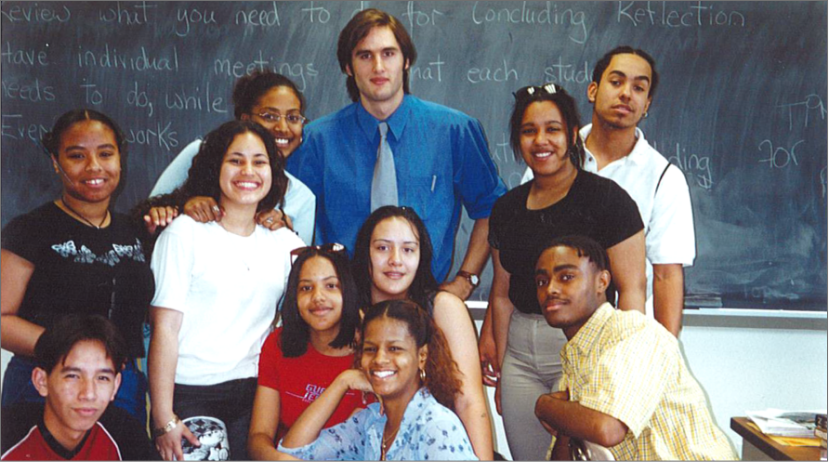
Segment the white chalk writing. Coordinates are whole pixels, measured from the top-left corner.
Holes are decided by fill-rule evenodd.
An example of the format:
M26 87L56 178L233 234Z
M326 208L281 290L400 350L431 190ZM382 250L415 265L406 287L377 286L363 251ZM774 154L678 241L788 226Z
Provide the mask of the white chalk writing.
M325 7L321 6L314 6L315 1L311 1L310 6L302 9L303 18L307 12L311 23L317 22L322 23L328 23L331 17L330 13Z
M0 17L13 23L22 22L40 22L49 23L56 21L63 23L68 22L71 18L71 12L68 7L64 5L60 8L62 11L52 8L40 6L36 3L23 6L17 5L10 6L6 4L0 5Z
M28 84L22 84L17 81L2 79L2 87L3 97L8 99L35 102L47 101L50 102L55 100L55 90L53 86L43 84L39 79L35 78L34 83Z
M2 59L6 64L10 64L30 66L48 66L49 64L48 56L46 52L47 51L31 49L21 49L13 48L12 43L7 41L0 55Z
M587 60L583 62L583 66L579 64L563 64L563 56L559 56L557 62L549 66L544 68L545 81L559 83L575 82L578 83L589 83L592 79L589 69Z
M39 145L43 135L49 131L48 128L40 124L26 122L23 118L23 114L2 114L0 117L0 136L16 140L27 140Z
M479 2L477 1L473 4L472 13L473 24L480 25L487 23L528 24L574 26L577 30L567 37L572 41L579 44L584 44L587 39L587 28L585 15L584 11L574 11L569 8L559 12L558 5L554 2L546 1L544 7L540 9L528 7L526 0L521 2L521 8L506 8L496 9L488 7L482 7L479 12Z
M802 119L804 128L809 128L810 114L817 113L821 120L826 120L827 113L827 109L819 94L809 94L804 101L778 105L777 107L782 108L788 112L789 130L793 130L795 119Z
M519 80L519 75L517 70L509 66L508 62L505 58L503 61L503 66L499 66L495 68L485 67L480 68L476 67L470 68L467 72L467 79L470 83L475 84L491 81L492 82L506 82L510 80L517 81Z
M678 167L693 180L692 183L705 190L711 190L714 184L712 172L710 164L710 157L706 156L701 156L693 153L689 154L679 143L675 143L676 148L675 154L669 157L668 161L672 163ZM656 149L656 142L653 147Z
M701 0L690 4L675 2L640 2L631 1L627 2L619 1L616 18L618 23L630 24L634 26L644 25L663 26L670 28L714 26L733 26L746 27L746 16L736 10L726 11L715 11L717 7L712 3L704 4ZM645 7L639 6L644 3Z
M122 8L122 2L116 2L116 8L110 8L103 10L99 10L99 21L103 22L112 23L117 22L118 24L131 25L142 25L148 23L149 19L148 8L156 8L156 5L148 5L146 1L142 1L137 5L133 5L132 9Z
M768 157L761 158L758 162L763 163L767 162L770 168L782 169L791 165L798 166L799 164L796 152L797 147L806 140L800 140L796 142L788 149L781 147L774 147L772 141L767 139L762 141L758 146L758 150L763 151L765 150L764 145L768 150Z

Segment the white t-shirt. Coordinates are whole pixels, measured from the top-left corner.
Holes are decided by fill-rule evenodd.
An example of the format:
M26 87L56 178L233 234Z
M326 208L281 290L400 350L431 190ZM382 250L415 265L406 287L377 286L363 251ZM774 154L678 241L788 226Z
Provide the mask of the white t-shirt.
M696 256L694 224L689 189L684 175L678 167L669 164L668 160L649 145L640 129L636 128L636 144L630 154L607 165L598 172L596 158L585 148L584 170L588 171L613 180L623 188L636 203L645 226L647 291L646 312L649 317L653 317L653 264L681 264L686 267L692 265ZM592 124L588 124L580 130L581 140L586 140L592 128ZM532 170L528 168L522 179L522 184L533 178Z
M279 302L285 290L291 266L290 250L304 246L300 238L285 227L273 232L260 226L249 236L244 237L228 232L218 223L198 223L187 216L181 216L162 232L154 249L151 265L157 287L151 305L183 312L183 319L178 338L179 352L175 382L188 385L211 385L237 379L258 376L258 362L262 343L271 330Z
M284 171L289 181L284 200L284 211L291 219L294 230L308 246L312 243L314 234L316 203L316 197L306 185L288 172ZM150 197L171 193L186 181L193 159L198 153L202 140L197 139L186 146L171 162L160 176L151 192Z

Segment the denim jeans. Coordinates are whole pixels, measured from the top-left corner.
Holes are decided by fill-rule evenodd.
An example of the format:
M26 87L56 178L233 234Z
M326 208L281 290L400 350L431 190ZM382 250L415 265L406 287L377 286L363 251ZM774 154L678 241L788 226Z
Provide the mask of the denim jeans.
M34 360L18 355L14 355L9 362L3 377L2 398L2 406L5 407L20 403L44 403L44 399L35 388L31 380L32 372L36 365ZM127 360L127 364L122 373L122 379L121 384L113 404L126 411L140 422L142 426L146 428L147 420L146 395L148 390L147 377L136 367L136 359Z
M227 435L230 451L229 460L248 460L246 449L248 432L257 384L256 377L234 380L213 385L202 386L175 384L173 403L174 412L182 420L192 417L201 416L212 417L222 421L227 428Z

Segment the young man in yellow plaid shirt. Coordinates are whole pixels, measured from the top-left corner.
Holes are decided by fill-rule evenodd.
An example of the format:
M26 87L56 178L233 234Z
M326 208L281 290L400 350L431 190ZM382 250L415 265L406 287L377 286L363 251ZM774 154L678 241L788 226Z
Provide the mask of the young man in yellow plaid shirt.
M637 312L619 312L606 302L605 293L610 277L607 253L599 244L588 238L573 236L555 240L540 256L536 268L537 298L549 326L563 329L568 341L561 353L564 374L558 392L540 396L536 404L536 415L544 426L557 437L552 453L553 459L569 459L570 436L608 447L617 460L718 460L735 459L736 455L725 436L712 420L703 391L686 367L676 339L661 325Z

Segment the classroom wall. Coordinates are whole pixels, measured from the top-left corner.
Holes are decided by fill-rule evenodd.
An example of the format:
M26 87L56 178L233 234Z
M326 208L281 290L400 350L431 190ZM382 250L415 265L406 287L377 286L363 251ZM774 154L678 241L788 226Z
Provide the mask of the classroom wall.
M717 422L732 442L737 452L741 454L742 438L729 428L731 417L745 415L745 411L770 408L807 410L805 409L827 409L827 341L826 318L825 312L808 328L796 325L785 329L775 328L792 318L766 318L766 323L756 323L751 327L743 327L752 324L743 317L720 317L737 325L718 327L729 322L694 319L694 314L686 314L686 326L681 333L681 341L689 367L708 395ZM510 457L500 417L494 416L497 451ZM2 349L2 374L11 355L8 351ZM490 406L494 413L494 405L490 388ZM481 321L476 321L476 326L479 330Z

